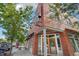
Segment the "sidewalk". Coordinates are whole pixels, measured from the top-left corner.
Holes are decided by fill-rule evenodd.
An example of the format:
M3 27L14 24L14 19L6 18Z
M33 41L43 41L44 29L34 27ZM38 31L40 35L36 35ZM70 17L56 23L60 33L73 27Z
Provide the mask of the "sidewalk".
M15 50L15 52L13 52L13 56L32 56L31 52L28 50L21 49L23 50L16 49L18 50Z

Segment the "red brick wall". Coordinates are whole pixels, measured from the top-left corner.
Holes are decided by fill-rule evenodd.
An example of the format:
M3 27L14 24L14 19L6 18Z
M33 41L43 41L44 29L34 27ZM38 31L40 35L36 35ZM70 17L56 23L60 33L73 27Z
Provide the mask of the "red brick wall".
M64 55L67 56L74 55L74 50L69 40L67 35L67 31L65 30L64 32L60 33L62 46ZM43 15L41 19L40 19L44 24L45 26L45 24L49 25L49 23L44 22L48 20L46 17L46 13L49 11L47 9L49 8L45 6L48 6L44 4L44 5L43 8L44 6L43 10L44 12L42 14L41 7L40 6L42 5L38 5L37 11L39 14L40 15L44 14ZM33 55L37 55L38 47L38 35L36 34L34 36L33 47L32 51ZM31 28L33 28L32 32L33 30L35 33L38 33L41 28L36 26L35 26ZM50 20L50 22L51 22L51 21ZM54 26L54 25L53 24L53 26ZM55 25L55 27L56 27L56 26ZM58 27L59 29L59 26Z
M74 54L74 50L69 40L67 35L67 31L65 30L64 32L60 33L61 41L62 46L64 55L67 56L73 56Z
M38 53L38 33L37 35L35 32L34 37L32 48L32 53L33 55L37 55Z

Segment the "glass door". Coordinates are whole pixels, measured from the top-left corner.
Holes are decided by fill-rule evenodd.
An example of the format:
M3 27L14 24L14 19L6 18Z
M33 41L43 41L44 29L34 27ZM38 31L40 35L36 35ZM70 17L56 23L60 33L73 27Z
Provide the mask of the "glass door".
M56 48L55 39L55 35L49 35L48 38L49 36L50 44L50 53L47 54L51 55L54 54L52 55L56 54ZM48 51L49 51L49 50L48 49Z
M60 55L58 54L63 55L63 53L61 43L59 34L51 34L53 35L48 35L48 37L50 41L50 47L48 47L48 51L47 49L48 52L48 55ZM47 39L47 41L48 41L48 40ZM49 49L50 49L51 50L49 50ZM50 54L49 52L50 51Z
M61 46L61 44L59 34L47 34L46 37L46 41L47 45L46 43L47 47L47 55L53 55L51 56L55 55L54 56L58 54L58 50L60 52L61 49L62 51ZM43 35L39 35L38 38L38 55L44 55L44 40L42 39L44 39Z

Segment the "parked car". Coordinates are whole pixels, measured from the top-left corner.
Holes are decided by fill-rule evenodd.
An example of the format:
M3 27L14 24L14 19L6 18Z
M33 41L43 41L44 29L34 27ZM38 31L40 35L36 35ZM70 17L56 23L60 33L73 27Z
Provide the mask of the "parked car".
M0 54L3 55L10 55L10 51L12 46L11 47L11 43L3 42L1 43L0 44Z

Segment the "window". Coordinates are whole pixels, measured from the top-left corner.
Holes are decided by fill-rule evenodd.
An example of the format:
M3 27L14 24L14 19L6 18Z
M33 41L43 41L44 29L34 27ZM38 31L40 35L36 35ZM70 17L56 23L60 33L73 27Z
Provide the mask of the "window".
M76 51L75 43L73 38L69 38L72 45L75 51Z
M78 51L79 47L78 46L78 36L77 38L76 34L68 34L69 39L75 51Z

